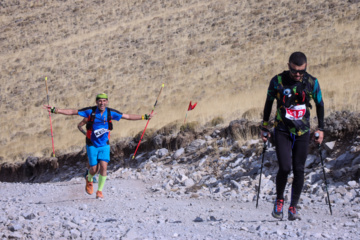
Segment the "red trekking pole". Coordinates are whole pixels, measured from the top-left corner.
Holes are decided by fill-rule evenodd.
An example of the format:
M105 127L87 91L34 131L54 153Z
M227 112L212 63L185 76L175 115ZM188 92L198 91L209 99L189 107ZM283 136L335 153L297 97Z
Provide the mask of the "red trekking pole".
M52 123L51 116L51 112L49 111L50 126L51 130L52 146L53 153L53 157L55 157L54 142L53 136ZM47 81L47 77L45 77L46 88L47 96L47 101L48 105L50 105L49 102L48 88Z
M137 151L139 147L144 134L149 123L150 119L147 122L147 123L143 132L140 139L135 151L133 157L132 155L132 159L134 159ZM152 110L150 114L151 115L153 113L158 101L158 100L163 88L164 88L164 84L163 83L159 93L154 105Z

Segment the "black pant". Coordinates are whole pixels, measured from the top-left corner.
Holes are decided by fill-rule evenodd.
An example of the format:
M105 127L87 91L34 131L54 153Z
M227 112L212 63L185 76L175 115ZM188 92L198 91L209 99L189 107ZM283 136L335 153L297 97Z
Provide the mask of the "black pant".
M296 206L300 197L304 182L304 167L308 152L308 148L310 139L310 131L301 136L297 136L293 135L288 132L279 131L275 129L275 138L276 152L279 165L279 170L276 177L276 183L277 199L284 199L284 191L286 186L288 174L290 173L292 165L294 177L292 185L291 201L290 206Z

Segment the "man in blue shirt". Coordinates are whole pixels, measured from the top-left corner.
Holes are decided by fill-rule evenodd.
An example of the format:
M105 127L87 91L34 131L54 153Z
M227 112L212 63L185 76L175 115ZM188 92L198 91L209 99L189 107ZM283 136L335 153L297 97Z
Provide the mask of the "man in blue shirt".
M150 120L154 114L137 115L135 114L124 114L114 109L107 108L108 100L108 95L104 93L96 95L96 106L84 108L78 110L74 109L61 109L45 105L45 108L52 113L67 115L77 115L88 118L87 129L87 140L86 145L90 168L89 174L86 179L86 185L85 190L89 195L93 194L93 176L100 170L98 185L98 189L96 193L96 199L104 199L102 192L106 179L108 162L110 161L110 147L109 143L110 133L112 129L112 120L120 121L120 119L131 120Z

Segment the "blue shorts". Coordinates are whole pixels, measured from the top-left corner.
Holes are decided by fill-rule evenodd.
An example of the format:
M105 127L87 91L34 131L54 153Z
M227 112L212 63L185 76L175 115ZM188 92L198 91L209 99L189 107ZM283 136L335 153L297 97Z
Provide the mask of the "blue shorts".
M107 164L110 160L110 145L108 145L101 147L90 146L86 145L86 147L89 163L90 167L95 166L101 161L107 162Z

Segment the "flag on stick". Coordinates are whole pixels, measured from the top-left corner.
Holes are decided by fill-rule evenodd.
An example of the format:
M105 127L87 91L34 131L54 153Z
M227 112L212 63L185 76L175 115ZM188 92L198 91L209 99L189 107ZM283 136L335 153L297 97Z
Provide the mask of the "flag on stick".
M191 101L190 101L188 109L186 113L185 119L184 120L184 124L186 122L187 114L187 112L192 110L196 107L197 103L198 102L194 103L194 105L191 104Z
M192 110L196 107L197 103L198 102L194 103L194 105L191 104L191 101L190 101L188 109L188 111Z

